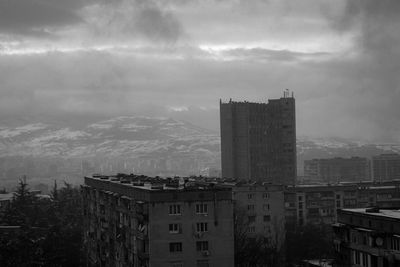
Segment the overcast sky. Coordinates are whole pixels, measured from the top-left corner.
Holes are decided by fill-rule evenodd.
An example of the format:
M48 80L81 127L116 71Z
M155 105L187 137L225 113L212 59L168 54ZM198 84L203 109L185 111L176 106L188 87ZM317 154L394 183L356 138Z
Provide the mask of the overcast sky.
M285 88L294 91L297 103L298 135L328 136L385 141L400 141L400 0L394 0L124 0L0 0L0 113L14 116L39 112L57 114L97 114L108 115L148 113L152 115L178 114L191 119L193 123L217 128L219 99L261 101L282 96Z

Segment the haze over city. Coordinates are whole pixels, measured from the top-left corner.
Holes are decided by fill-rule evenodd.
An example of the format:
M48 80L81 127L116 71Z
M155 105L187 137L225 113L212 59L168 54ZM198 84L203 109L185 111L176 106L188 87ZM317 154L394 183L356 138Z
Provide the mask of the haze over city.
M400 19L400 2L387 0L346 1L308 0L303 1L275 0L242 1L238 0L204 1L127 1L123 0L105 1L76 0L64 1L19 1L0 1L0 112L3 123L26 117L49 117L62 118L73 123L78 123L88 117L111 117L119 115L139 115L172 117L185 120L215 131L219 130L218 110L219 98L258 101L281 97L283 89L289 88L294 91L297 102L297 131L299 136L331 136L380 142L399 142L400 124L398 114L399 91Z
M61 266L111 267L115 266L156 267L399 267L400 261L400 0L59 0L0 0L0 267Z

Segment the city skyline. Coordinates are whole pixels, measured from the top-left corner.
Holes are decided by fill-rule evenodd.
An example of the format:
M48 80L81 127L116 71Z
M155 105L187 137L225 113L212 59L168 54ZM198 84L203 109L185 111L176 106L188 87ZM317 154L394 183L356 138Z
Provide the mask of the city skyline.
M75 121L83 120L85 116L108 116L132 114L163 115L183 118L217 130L218 98L264 102L267 97L276 98L287 88L295 91L297 101L298 135L331 136L387 142L399 142L399 123L397 104L400 96L398 75L400 38L398 12L400 8L398 1L331 1L309 0L298 3L291 1L241 1L237 0L213 1L110 1L106 3L86 0L79 0L64 2L35 1L0 2L2 13L0 20L1 96L0 108L2 122L22 116L32 115L73 117Z

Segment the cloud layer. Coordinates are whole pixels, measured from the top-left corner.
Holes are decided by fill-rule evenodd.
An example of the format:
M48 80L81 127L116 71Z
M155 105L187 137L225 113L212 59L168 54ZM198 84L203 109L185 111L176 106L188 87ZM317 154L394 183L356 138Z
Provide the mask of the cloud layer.
M229 99L259 101L280 97L285 87L294 90L297 101L298 134L334 136L385 141L400 141L400 119L398 115L400 54L400 4L395 0L340 0L336 1L320 0L292 1L287 0L249 1L240 0L174 1L117 0L104 2L87 0L61 1L40 0L35 1L19 0L10 1L0 0L0 113L15 116L21 114L88 114L107 115L141 113L153 115L173 114L211 128L218 129L218 99Z

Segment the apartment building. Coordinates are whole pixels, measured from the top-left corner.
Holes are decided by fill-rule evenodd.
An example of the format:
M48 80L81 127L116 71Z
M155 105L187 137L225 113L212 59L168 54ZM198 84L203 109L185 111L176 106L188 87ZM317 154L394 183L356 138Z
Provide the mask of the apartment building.
M90 177L85 177L85 183L82 187L84 207L84 216L85 242L90 266L122 266L145 267L164 267L168 266L179 267L190 266L205 267L209 266L228 267L234 266L234 252L233 205L231 188L220 188L210 185L196 186L186 182L182 179L176 180L154 178L144 182L142 178L127 176L104 176L97 175Z
M248 228L248 232L249 236L263 236L269 241L271 245L277 248L278 250L283 246L285 238L285 213L283 187L276 185L255 183L251 184L239 184L232 188L235 205L237 216L244 216L244 221Z
M356 183L346 183L319 185L300 185L292 187L287 187L285 193L285 211L287 223L295 223L299 225L309 224L307 223L317 224L321 223L330 224L336 222L337 218L337 210L345 208L363 208L373 206L377 206L383 208L389 208L400 207L400 181L388 181L383 183L366 182Z
M296 158L296 131L295 108L295 98L286 91L283 98L270 100L266 103L236 102L231 100L226 103L220 102L221 151L222 178L234 178L247 181L270 182L268 183L291 185L295 184L297 171Z
M397 209L360 208L358 209L344 209L338 211L338 222L333 225L333 229L335 234L334 242L335 250L335 266L342 267L396 267L400 266L400 211Z
M400 180L400 155L398 154L380 154L382 155L374 156L372 159L373 171L373 177L375 181L381 181L396 180L394 179Z
M311 180L319 181L329 183L346 182L371 181L371 167L370 160L366 158L358 157L345 158L335 157L337 158L320 159L304 160L304 176Z

